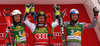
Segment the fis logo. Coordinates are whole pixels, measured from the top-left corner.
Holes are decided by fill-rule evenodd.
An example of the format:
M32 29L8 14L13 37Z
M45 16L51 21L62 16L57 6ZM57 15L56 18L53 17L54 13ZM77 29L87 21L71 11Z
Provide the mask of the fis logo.
M5 33L0 33L0 40L4 40L4 37Z

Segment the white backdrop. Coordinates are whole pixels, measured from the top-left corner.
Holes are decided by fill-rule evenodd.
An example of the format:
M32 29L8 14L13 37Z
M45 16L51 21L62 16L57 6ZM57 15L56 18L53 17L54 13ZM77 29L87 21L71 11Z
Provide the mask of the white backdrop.
M98 3L98 0L87 0L84 4L85 7L91 21L92 22L93 19L93 8L94 6L97 7L99 10L100 11L100 4ZM96 27L95 27L95 31L97 35L100 43L100 32L98 27L98 24L96 25ZM99 18L99 23L100 23L100 12L99 12L99 17L98 17ZM93 6L93 5L95 5ZM93 3L93 4L92 4ZM100 26L100 25L99 25Z

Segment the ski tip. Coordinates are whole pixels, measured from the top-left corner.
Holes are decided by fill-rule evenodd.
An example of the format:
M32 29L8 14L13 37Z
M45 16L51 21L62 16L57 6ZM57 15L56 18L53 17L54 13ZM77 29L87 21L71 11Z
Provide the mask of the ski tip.
M7 7L5 10L9 10Z

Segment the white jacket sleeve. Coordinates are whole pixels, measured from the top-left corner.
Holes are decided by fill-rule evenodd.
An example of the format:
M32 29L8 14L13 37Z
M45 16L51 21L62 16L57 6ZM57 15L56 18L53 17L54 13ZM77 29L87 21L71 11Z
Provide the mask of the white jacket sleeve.
M54 28L59 25L57 18L54 23L53 21L52 23L52 27L54 27Z
M29 21L28 21L27 17L26 20L24 22L27 27L30 28L31 32L33 33L35 31L36 25L32 23Z

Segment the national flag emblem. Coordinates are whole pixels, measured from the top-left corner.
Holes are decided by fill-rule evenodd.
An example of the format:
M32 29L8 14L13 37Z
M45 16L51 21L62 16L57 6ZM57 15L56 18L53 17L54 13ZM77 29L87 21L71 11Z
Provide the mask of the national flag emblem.
M86 22L85 27L89 27L89 23L87 23Z

